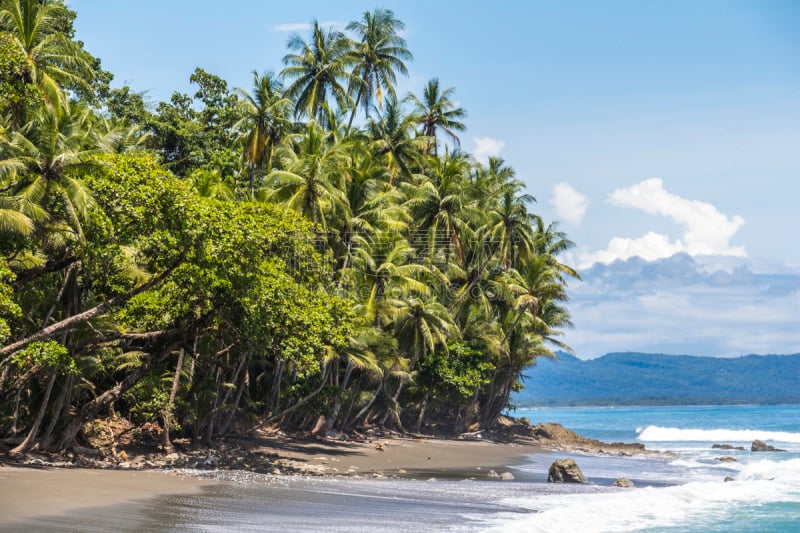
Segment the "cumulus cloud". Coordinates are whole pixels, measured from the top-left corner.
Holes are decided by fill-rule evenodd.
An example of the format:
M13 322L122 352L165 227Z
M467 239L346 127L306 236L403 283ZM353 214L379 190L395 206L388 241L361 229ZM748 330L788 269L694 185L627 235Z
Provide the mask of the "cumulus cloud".
M474 142L473 157L478 161L485 163L487 162L489 157L495 156L499 156L505 145L504 141L486 136L488 137L475 137Z
M652 215L668 217L683 229L682 238L673 241L666 235L650 232L641 237L631 238L613 237L606 249L582 256L581 261L583 267L599 262L608 263L618 259L626 259L636 256L649 260L669 257L679 252L685 252L692 256L713 255L744 257L746 253L743 246L731 246L730 241L745 222L741 216L730 217L720 212L710 203L686 199L671 193L664 189L662 180L658 178L650 178L627 188L616 189L609 197L609 201L612 205L637 209Z
M730 271L708 272L701 263L683 252L671 257L650 262L635 258L607 265L597 264L582 272L583 283L570 285L570 310L575 329L567 330L564 341L575 349L580 358L595 357L609 352L626 351L699 355L734 356L747 354L800 353L800 329L796 311L800 305L800 273L756 273L749 267L749 260L730 258L738 265Z
M558 217L573 225L580 225L589 204L588 198L566 183L557 183L553 189L553 196L549 203L554 206Z
M279 24L272 27L271 30L274 32L291 32L307 30L311 29L312 26L311 23L287 23L283 24Z

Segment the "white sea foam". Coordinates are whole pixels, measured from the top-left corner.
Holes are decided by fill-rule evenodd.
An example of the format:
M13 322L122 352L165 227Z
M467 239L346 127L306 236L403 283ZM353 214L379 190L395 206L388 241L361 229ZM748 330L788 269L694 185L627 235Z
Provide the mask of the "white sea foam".
M746 429L741 430L721 429L688 429L654 426L650 425L644 428L637 428L637 440L645 442L751 442L756 439L766 441L800 444L800 433Z
M529 514L507 514L500 516L493 526L495 531L589 532L630 531L653 528L718 522L738 506L774 502L800 503L800 458L784 461L758 461L743 467L735 482L709 481L693 482L682 485L659 488L623 489L608 492L589 494L551 495L539 497L507 499L504 503L536 511Z

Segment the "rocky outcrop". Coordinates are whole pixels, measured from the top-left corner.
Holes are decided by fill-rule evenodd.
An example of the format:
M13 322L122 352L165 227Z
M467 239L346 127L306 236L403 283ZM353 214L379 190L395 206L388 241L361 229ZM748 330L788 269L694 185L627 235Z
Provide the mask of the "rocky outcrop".
M622 455L630 455L637 453L645 452L645 446L638 443L606 443L598 440L585 438L557 423L550 423L544 424L540 423L532 428L532 433L538 440L544 444L550 444L556 446L576 449L580 450L599 451L612 451Z
M635 486L633 482L627 478L623 477L621 477L614 482L614 486L624 488L634 488Z
M734 450L746 451L747 450L743 447L739 446L735 446L728 444L713 444L711 448L713 449Z
M575 461L569 458L558 460L553 462L549 469L548 476L548 482L555 483L587 483L587 480Z
M726 476L724 479L724 482L732 482L736 479L730 476Z
M738 462L738 460L733 457L727 456L722 456L724 457L719 457L715 458L716 461L723 462Z
M761 441L757 439L752 442L751 448L751 452L783 452L786 450L776 448Z

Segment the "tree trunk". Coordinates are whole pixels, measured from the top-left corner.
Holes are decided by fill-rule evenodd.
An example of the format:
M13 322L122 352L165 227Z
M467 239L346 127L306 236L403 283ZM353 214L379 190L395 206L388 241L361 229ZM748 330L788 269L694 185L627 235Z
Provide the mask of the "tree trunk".
M238 410L238 407L241 401L243 394L249 383L249 371L245 370L242 376L241 382L237 390L236 398L232 407L229 411L227 418L220 428L220 433L223 435L227 434L230 425Z
M212 408L208 416L208 421L205 429L204 442L207 447L213 447L214 422L218 406L219 397L221 382L221 375L222 371L220 367L216 368L214 403L213 401Z
M346 429L350 427L354 424L363 416L367 413L372 406L375 401L382 390L384 386L384 380L381 380L379 385L369 402L360 410L352 420L348 422L344 429Z
M104 408L116 400L129 389L137 384L150 371L152 367L161 362L165 356L161 356L157 361L147 360L124 378L121 382L107 390L83 406L78 414L68 425L62 433L57 449L62 450L72 445L83 424L93 418ZM164 353L168 354L175 349L174 345L167 348Z
M416 423L415 432L419 434L422 426L429 398L428 394L426 394L423 401L418 418Z
M41 440L41 448L47 451L50 447L52 434L60 418L65 405L67 404L66 400L69 392L72 386L73 374L69 373L65 379L61 391L51 414L51 419Z
M336 400L331 414L324 428L326 432L331 431L336 420L341 410L343 403L341 396L338 396ZM340 387L342 396L345 391L353 370L354 366L351 358L348 363L342 383Z
M401 378L400 382L395 392L392 397L393 403L396 406L400 394L405 384L405 378ZM381 419L380 424L382 427L386 422L391 413L387 411ZM399 413L398 416L399 418Z
M176 452L170 438L170 428L172 424L172 412L180 382L180 378L183 366L185 352L184 348L180 348L176 365L176 369L174 374L169 398L163 418L163 429L161 437L161 443L165 454L171 454Z
M81 313L72 316L42 329L38 332L21 340L8 345L0 349L0 357L5 357L0 363L5 366L11 355L24 348L34 342L48 338L73 326L80 324L106 312L112 308L129 300L135 296L149 289L167 277L183 261L184 253L181 257L182 258L162 273L136 288L126 293L112 298L96 306Z
M34 439L43 420L49 401L50 396L56 379L59 374L55 369L53 369L51 378L48 382L45 392L43 400L36 418L25 439L19 445L8 452L9 456L18 456L25 452L30 446Z
M292 413L304 405L319 393L324 387L326 383L328 365L326 362L323 366L320 386L306 396L297 401L295 404L277 414L272 416L265 421L264 420L264 425L269 424L287 415Z

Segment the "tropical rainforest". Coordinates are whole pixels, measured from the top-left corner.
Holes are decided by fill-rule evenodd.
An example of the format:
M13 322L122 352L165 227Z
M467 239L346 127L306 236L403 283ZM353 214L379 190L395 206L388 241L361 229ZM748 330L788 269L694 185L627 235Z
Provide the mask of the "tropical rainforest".
M198 67L189 77L195 94L173 93L169 101L154 103L127 86L111 88L112 76L74 35L75 13L60 0L0 0L0 441L12 455L35 449L60 451L81 443L87 422L115 417L158 426L165 451L178 436L201 444L254 425L326 433L379 426L402 431L453 433L492 425L521 385L522 371L540 357L554 357L552 349L568 349L559 338L570 323L565 287L578 273L559 258L572 244L563 232L531 210L535 201L502 158L479 162L459 146L467 115L455 99L455 89L432 78L420 94L397 95L396 84L414 58L402 36L404 25L389 9L361 13L343 32L314 23L309 35L293 35L277 70L253 71L251 87L231 88L225 80Z

